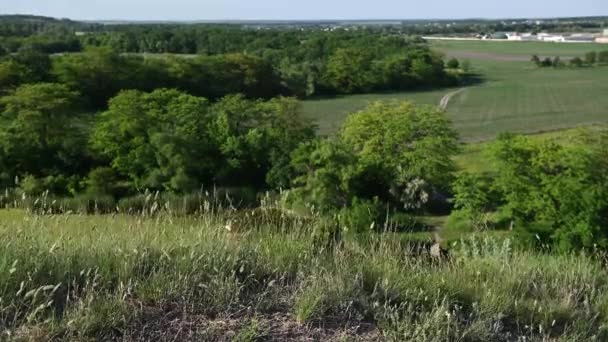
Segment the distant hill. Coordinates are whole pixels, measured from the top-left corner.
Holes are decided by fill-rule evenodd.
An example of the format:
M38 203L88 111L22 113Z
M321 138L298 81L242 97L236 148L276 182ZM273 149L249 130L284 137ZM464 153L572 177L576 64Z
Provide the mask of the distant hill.
M72 33L86 28L90 28L93 24L89 24L64 18L60 19L56 18L42 16L28 15L22 15L0 15L0 36L9 37L24 37L41 34L63 34Z
M0 15L0 22L36 22L59 23L63 23L61 24L72 23L77 24L78 22L65 18L60 19L51 17L31 15L24 15L18 14L16 15Z

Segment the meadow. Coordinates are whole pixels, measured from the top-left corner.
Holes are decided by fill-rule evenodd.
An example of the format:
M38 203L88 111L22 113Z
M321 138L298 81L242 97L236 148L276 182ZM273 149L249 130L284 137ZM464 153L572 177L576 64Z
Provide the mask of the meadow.
M492 41L458 41L434 40L430 42L432 48L443 52L449 55L457 56L467 53L477 53L509 57L524 57L529 59L531 55L536 54L540 56L550 56L571 57L578 56L582 57L587 52L593 51L608 50L608 45L592 43L562 43L540 42L529 42L507 41L502 42Z
M457 156L459 141L440 111L406 105L373 107L344 129L341 146L327 138L312 150L299 149L297 157L310 181L291 192L277 189L243 204L231 197L228 187L212 194L187 192L194 185L183 173L185 167L198 165L214 149L191 151L218 136L219 163L240 168L224 175L226 181L267 178L255 168L280 152L288 156L294 149L273 149L273 153L255 155L257 151L313 139L314 129L298 125L290 110L298 104L285 99L266 103L235 97L213 103L208 116L218 118L212 125L202 124L184 145L170 144L188 138L194 118L201 118L198 105L205 101L174 91L122 94L104 115L97 146L140 146L149 139L152 152L163 142L159 155L136 150L117 159L119 166L141 154L149 175L128 174L137 181L150 181L172 187L173 191L138 192L131 197L118 198L124 185L109 168L99 168L76 184L87 188L78 196L63 198L47 191L34 177L14 178L19 188L0 193L0 269L0 341L292 341L607 341L608 333L608 275L603 245L558 251L540 241L533 249L516 235L522 232L500 225L477 226L471 217L449 215L457 195L439 192L444 208L433 208L419 178L437 174L436 183L452 190L450 158L455 157L457 179L466 172L484 176L498 173L483 151L500 131L538 133L517 158L536 151L534 142L550 140L567 144L578 132L565 128L606 123L608 67L537 69L529 62L501 57L553 53L554 46L520 45L489 45L485 55L478 45L451 43L436 47L447 53L468 49L477 82L461 88L310 99L303 102L305 116L316 121L321 135L333 135L347 115L377 100L406 99L435 107L448 92L453 94L446 111L465 144ZM579 150L541 149L542 155L581 176L566 182L565 200L604 183L601 152L577 160ZM604 237L595 224L605 205L598 199L597 210L586 214L593 219L568 233ZM45 85L24 91L24 95L39 94L44 90L70 98L69 89ZM403 157L414 166L406 184L401 182L401 164L392 161ZM108 142L102 139L127 128L136 121L142 123L120 140ZM391 195L395 183L406 195L380 204L377 195ZM495 216L503 198L479 213ZM550 167L543 175L550 185L555 175ZM353 155L354 146L377 141ZM293 204L283 196L299 195L304 196ZM567 57L575 46L559 45ZM382 193L368 190L384 181ZM254 129L239 131L230 128L250 125ZM407 211L390 211L395 202ZM603 198L600 191L586 201ZM469 187L487 192L479 183ZM227 169L210 170L214 176ZM323 211L326 202L336 207ZM354 170L365 170L361 175L349 173ZM440 258L431 251L440 247ZM15 139L14 147L27 140ZM441 235L435 242L432 232Z
M470 142L490 140L500 133L506 131L525 133L535 133L586 125L608 122L608 82L608 67L602 66L583 68L537 68L527 61L496 60L483 56L471 60L472 71L481 81L464 89L452 97L446 110L464 142ZM318 120L321 134L331 133L350 112L362 109L370 102L389 99L410 100L423 104L437 105L442 97L455 89L374 95L357 95L328 99L304 101L303 110L308 117ZM593 48L600 49L604 45L569 44L449 41L451 42L433 42L432 46L449 55L455 51L492 51L502 54L530 56L534 54L567 55L574 53L581 55Z
M371 103L376 101L397 100L409 100L420 104L437 105L445 94L451 90L448 89L442 89L438 90L433 90L413 92L383 93L385 94L366 94L319 98L306 100L302 102L302 111L305 117L315 121L318 127L318 133L321 135L330 135L334 133L349 114L365 108Z
M42 216L15 210L0 211L0 232L3 246L0 250L0 321L3 340L74 341L110 340L199 341L323 340L335 341L601 341L608 337L605 323L608 313L608 275L598 258L582 254L553 255L517 250L507 242L499 243L483 238L466 240L446 261L436 262L414 248L382 235L363 238L348 236L329 244L313 232L324 224L318 217L302 221L291 216L262 216L251 229L238 229L228 223L230 213L208 208L195 217L179 217L163 211L152 215Z

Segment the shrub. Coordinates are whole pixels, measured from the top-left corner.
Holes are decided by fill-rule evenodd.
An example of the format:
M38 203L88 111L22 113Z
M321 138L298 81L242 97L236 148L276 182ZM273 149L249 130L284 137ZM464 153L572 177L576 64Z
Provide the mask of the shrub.
M531 58L531 60L535 65L540 67L541 66L541 61L539 57L537 56L539 55L533 55Z
M552 142L534 142L528 137L507 135L499 137L492 147L492 154L497 163L498 172L494 185L505 204L503 208L516 222L517 229L523 229L526 234L520 234L536 240L543 245L551 245L561 250L599 247L608 249L608 232L604 229L608 224L608 218L605 214L608 210L608 165L607 161L608 136L601 132L584 132L573 140L573 144L563 145Z
M451 58L447 63L447 67L451 69L458 69L460 65L460 62L455 58Z
M598 62L601 63L608 63L608 51L602 51L598 53Z
M377 197L372 200L369 200L354 198L350 206L341 210L340 215L342 219L342 223L346 231L354 233L368 233L372 231L381 231L387 218L387 214L384 206Z
M552 67L559 68L564 66L564 64L559 56L554 57L552 64L554 66Z
M594 51L593 51L585 54L585 63L589 64L587 65L592 65L596 63L597 61L597 53Z
M476 228L481 228L484 222L483 221L484 214L489 210L493 199L491 195L490 184L484 179L476 175L465 173L459 175L453 185L454 199L454 207L463 213L463 215L467 217Z
M87 178L84 183L85 183L85 188L87 193L92 194L109 195L116 196L118 187L118 176L114 169L107 167L100 167L90 171Z
M570 60L570 62L571 66L576 67L582 67L584 63L582 59L578 57L574 57L574 58Z

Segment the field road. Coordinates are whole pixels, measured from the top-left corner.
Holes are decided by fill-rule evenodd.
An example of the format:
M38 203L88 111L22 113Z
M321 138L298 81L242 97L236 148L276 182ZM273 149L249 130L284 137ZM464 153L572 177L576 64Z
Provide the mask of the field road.
M439 106L440 109L443 110L447 109L447 107L449 104L449 103L453 96L454 96L465 90L467 88L460 88L460 89L453 91L443 96L440 101Z

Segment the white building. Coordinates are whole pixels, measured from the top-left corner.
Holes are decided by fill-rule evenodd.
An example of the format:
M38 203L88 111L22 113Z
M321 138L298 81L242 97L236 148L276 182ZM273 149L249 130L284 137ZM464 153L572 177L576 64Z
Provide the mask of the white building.
M540 33L537 35L537 39L542 41L551 42L565 42L565 37L561 35L553 35L545 33Z
M522 40L522 36L519 33L515 32L513 33L506 33L507 39L511 41L520 41Z
M608 29L604 29L603 34L603 36L608 36Z

